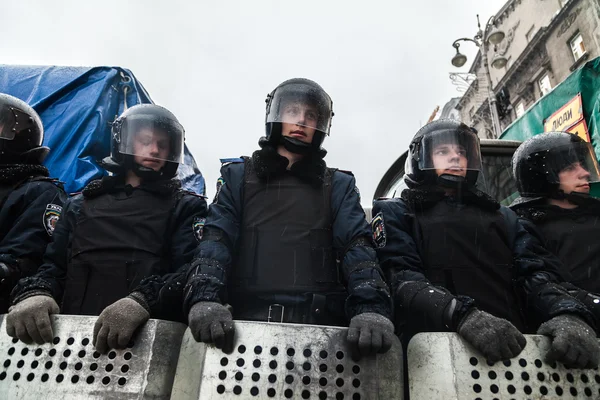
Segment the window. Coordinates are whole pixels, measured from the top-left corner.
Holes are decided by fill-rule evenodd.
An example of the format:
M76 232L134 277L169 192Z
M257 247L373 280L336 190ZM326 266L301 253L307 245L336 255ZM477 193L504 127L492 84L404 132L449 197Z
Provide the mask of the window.
M583 39L580 33L576 33L578 34L572 39L571 38L570 44L573 55L576 61L578 60L586 53L584 44Z
M393 183L393 184L390 188L384 195L384 197L392 198L395 197L400 197L401 194L403 190L408 188L407 184L405 182L404 176L402 176L397 182Z
M551 91L552 87L548 73L547 73L543 75L543 77L538 80L538 83L542 96L547 94L547 93Z
M531 40L535 35L535 34L537 31L534 24L526 34L526 38L529 43Z
M518 103L515 109L516 114L517 118L518 118L524 114L525 110L525 108L523 103L522 101Z
M481 152L482 160L482 173L478 174L477 186L480 190L484 191L493 197L503 205L507 206L511 204L514 199L518 197L518 190L516 186L516 182L512 175L512 169L511 162L513 153L499 155L496 153L488 154L494 150L482 146Z

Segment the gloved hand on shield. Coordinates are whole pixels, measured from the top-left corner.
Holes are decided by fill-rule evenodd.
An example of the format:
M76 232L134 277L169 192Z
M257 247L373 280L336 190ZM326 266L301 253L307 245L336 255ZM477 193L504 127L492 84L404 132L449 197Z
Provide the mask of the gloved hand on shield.
M50 315L60 313L59 307L55 300L49 295L36 295L24 299L10 308L6 320L6 329L9 336L17 338L25 343L30 344L35 341L39 345L53 340L53 332L50 317Z
M362 357L387 352L391 347L393 342L394 328L392 321L382 315L375 313L363 313L353 317L350 322L348 331L347 340L352 350L352 358L357 361Z
M150 315L146 308L137 301L128 296L115 302L104 309L98 318L94 326L93 335L93 344L100 353L106 353L110 349L120 349L125 348L130 341L135 331L149 319Z
M232 353L233 347L235 329L231 312L229 308L219 303L213 302L198 302L190 310L188 317L188 325L195 340L199 342L210 343L214 343L217 348L221 348L226 353Z

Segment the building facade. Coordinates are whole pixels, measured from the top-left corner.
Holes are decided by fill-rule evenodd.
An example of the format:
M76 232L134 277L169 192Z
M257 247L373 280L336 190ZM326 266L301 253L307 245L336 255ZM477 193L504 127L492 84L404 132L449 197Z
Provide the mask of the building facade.
M588 60L600 56L600 0L509 0L494 18L494 26L505 33L505 39L497 45L489 45L487 61L491 62L496 54L504 57L508 60L506 66L500 69L490 68L492 95L496 98L501 129L503 130L528 109L532 105ZM473 62L469 71L476 77L456 106L462 121L476 128L482 138L494 138L488 98L488 85L480 51Z

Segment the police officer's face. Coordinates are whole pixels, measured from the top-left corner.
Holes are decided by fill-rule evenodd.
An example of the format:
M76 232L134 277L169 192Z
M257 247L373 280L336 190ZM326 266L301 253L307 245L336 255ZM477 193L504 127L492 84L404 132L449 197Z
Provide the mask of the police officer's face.
M440 144L434 147L432 156L433 160L433 164L437 175L447 174L466 177L468 161L466 155L466 151L463 146L456 144Z
M160 170L164 165L170 151L170 145L167 133L160 131L155 131L148 128L142 128L134 135L134 161L138 164L156 171Z
M559 188L568 194L574 191L581 193L589 193L590 189L589 181L590 179L590 174L578 161L564 169L559 174L559 182L560 180Z
M282 127L282 135L284 136L291 137L306 143L311 143L316 129L318 118L318 112L316 108L310 105L294 102L296 103L290 103L284 106L281 113Z

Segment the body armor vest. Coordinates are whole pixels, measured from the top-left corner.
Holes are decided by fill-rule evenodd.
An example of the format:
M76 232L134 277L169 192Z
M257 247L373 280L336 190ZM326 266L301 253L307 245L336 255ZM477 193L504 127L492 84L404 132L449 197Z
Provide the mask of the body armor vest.
M287 171L276 177L263 181L258 178L254 170L251 159L245 159L243 210L239 255L236 259L232 283L246 293L277 293L338 292L345 289L341 286L335 255L333 249L331 202L331 180L334 170L327 169L323 185L318 187L306 183Z
M68 314L98 315L105 307L126 296L144 278L154 274L163 275L169 271L168 256L165 244L169 219L172 212L176 195L158 195L136 187L128 194L124 190L84 199L72 237L72 242L68 261L66 284L61 312Z
M556 215L553 213L538 225L544 237L547 249L557 256L566 268L560 272L565 280L581 288L594 293L600 293L600 243L597 238L600 231L600 216L596 213L574 210L571 212L562 212Z
M498 211L487 211L475 206L455 203L450 198L439 202L432 207L416 215L417 227L420 231L418 237L422 238L420 253L427 276L433 284L445 287L455 295L465 295L475 299L477 307L494 315L508 320L521 330L524 330L524 321L513 279L513 245L504 216Z

